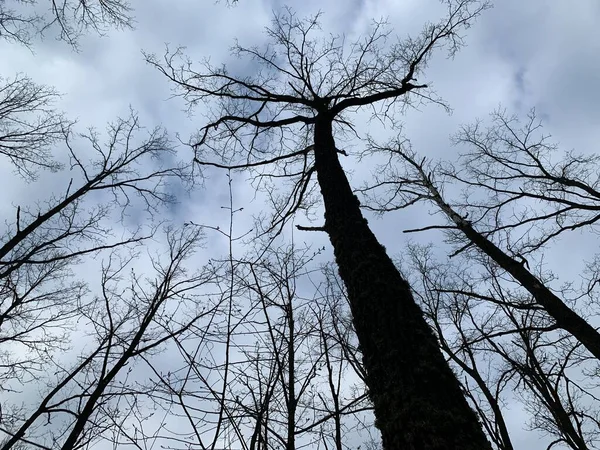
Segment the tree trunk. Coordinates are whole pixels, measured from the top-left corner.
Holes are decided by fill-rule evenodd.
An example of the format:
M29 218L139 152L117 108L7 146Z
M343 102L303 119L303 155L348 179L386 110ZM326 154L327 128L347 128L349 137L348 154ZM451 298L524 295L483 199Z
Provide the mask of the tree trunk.
M450 205L446 203L437 188L429 181L421 169L421 174L435 202L446 215L464 235L471 242L503 269L513 276L535 299L555 321L557 326L568 332L581 342L590 353L600 360L600 333L589 323L575 312L547 287L521 263L507 254L486 237L472 227L470 222L457 213Z
M315 165L325 207L325 229L330 238L341 277L346 286L367 374L367 383L375 409L376 425L381 432L384 449L389 450L459 450L491 449L474 412L463 396L459 383L443 357L435 337L414 300L410 288L369 228L366 220L362 215L358 199L353 193L338 158L332 131L332 116L322 113L316 118L314 141Z

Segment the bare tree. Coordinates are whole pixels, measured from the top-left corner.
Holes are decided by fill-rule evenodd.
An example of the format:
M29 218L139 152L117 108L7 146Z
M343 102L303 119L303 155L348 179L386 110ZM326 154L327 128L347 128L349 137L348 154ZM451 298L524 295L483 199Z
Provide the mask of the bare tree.
M379 436L373 436L370 430L374 429L372 418L372 403L368 399L368 390L366 384L366 374L352 321L349 300L343 284L336 272L333 264L327 264L320 269L326 280L319 290L322 300L312 303L319 325L319 332L322 352L325 360L326 380L328 388L328 400L320 395L319 409L325 411L332 419L332 426L321 431L321 441L325 444L325 448L334 448L338 450L349 447L347 433L352 432L361 436L361 447L376 448L380 443ZM351 414L351 427L348 426L347 414ZM331 446L327 445L327 440L333 438ZM353 384L348 380L354 380Z
M291 246L275 247L272 242L242 259L235 258L233 244L241 239L233 235L233 218L241 209L234 208L230 179L229 227L187 226L213 229L229 241L229 255L221 261L210 261L219 277L218 291L213 294L221 307L208 324L199 324L191 328L189 334L174 339L180 357L169 370L151 365L156 381L148 391L156 405L168 415L157 429L146 423L136 435L127 434L115 443L138 445L142 442L177 448L193 443L200 447L214 449L229 447L257 450L283 448L291 450L306 447L325 448L349 445L346 433L361 425L356 416L372 409L364 388L353 388L349 382L342 382L344 376L362 380L353 373L358 352L349 345L354 336L349 321L341 319L344 299L334 295L329 281L319 290L311 282L312 276L318 284L321 270L309 267L316 253ZM352 360L345 358L351 352ZM140 413L140 425L144 421Z
M67 134L65 142L71 158L71 170L63 172L72 179L64 181L64 192L46 197L45 203L17 206L15 217L7 223L0 240L0 389L8 392L21 390L19 386L42 381L48 372L59 363L56 359L57 354L68 349L72 333L86 308L91 308L95 300L88 302L89 288L84 281L73 277L86 255L98 256L113 249L134 247L154 236L158 223L127 225L123 220L134 208L140 221L149 220L161 206L174 200L167 187L169 183L185 181L187 175L184 166L171 166L172 150L164 132L158 128L145 137L136 115L124 120L119 120L109 128L107 146L103 147L93 131L77 139ZM114 233L115 224L122 231Z
M450 225L433 225L409 232L437 229L445 229L451 241L456 244L455 255L474 247L490 258L523 286L555 321L556 325L574 335L596 358L600 359L600 333L543 280L532 272L525 257L563 232L586 226L593 226L596 220L594 197L597 176L593 168L597 157L576 157L569 154L564 161L547 168L543 162L549 160L549 147L543 141L535 143L527 142L537 128L532 115L522 134L510 127L511 121L496 115L506 129L487 131L485 139L472 129L466 128L461 138L473 144L474 150L465 156L465 172L446 167L433 166L418 157L405 140L398 140L391 145L381 146L373 144L370 151L387 153L390 157L389 162L381 168L375 182L362 191L371 194L371 209L381 212L401 209L422 200L432 202L447 219ZM479 187L490 195L469 191L464 195L465 201L454 206L443 196L443 182L452 180L464 182L469 187ZM514 205L518 200L534 199L542 203L540 211L528 204ZM522 227L527 229L522 234L516 235Z
M111 26L119 28L129 28L133 26L132 9L128 1L124 0L44 0L3 0L0 4L0 38L30 46L34 36L56 29L59 38L77 49L78 40L83 32L90 29L101 34Z
M51 88L35 84L32 80L22 75L16 75L13 79L9 80L0 79L0 146L0 154L9 158L13 166L18 173L31 180L35 178L36 169L58 170L60 166L51 153L52 146L62 140L72 124L63 115L52 109L53 102L58 98L58 94Z
M487 5L478 1L446 1L448 15L438 23L427 24L419 37L391 43L391 33L381 22L363 39L349 46L339 36L318 40L318 16L301 21L289 10L277 16L268 32L272 43L262 49L235 45L236 56L248 58L258 67L253 76L231 74L225 67L214 67L205 61L203 71L197 73L190 62L179 63L181 51L167 52L162 62L150 54L147 60L170 79L191 107L205 101L210 107L209 120L192 143L197 165L254 171L256 184L267 183L273 177L284 177L292 187L290 194L272 196L276 210L269 229L278 229L297 211L304 208L318 184L325 209L325 226L308 228L329 234L341 276L347 288L356 330L364 357L368 385L385 449L489 448L488 443L473 412L466 402L455 377L440 353L435 338L413 298L409 287L369 228L339 160L346 152L336 147L335 136L352 129L347 113L371 105L378 117L391 119L392 113L409 105L413 98L435 100L427 85L416 83L435 49L445 45L452 55L462 44L461 33Z
M595 448L598 439L597 422L600 412L598 407L597 384L591 375L596 369L596 365L573 337L556 326L552 318L521 288L502 277L503 271L490 260L483 266L486 270L470 269L468 264L439 263L434 257L430 249L413 246L409 264L416 279L413 283L429 319L434 325L444 352L465 376L463 387L478 412L490 438L498 449L513 448L504 415L516 401L521 403L529 416L528 427L546 437L549 447L564 446L575 449Z
M306 284L313 277L320 277L320 270L312 269L308 266L314 256L306 250L290 247L270 250L258 263L245 263L252 276L240 277L253 281L248 286L256 303L257 315L252 315L251 324L263 323L265 328L255 331L260 342L244 351L245 359L261 369L255 372L242 363L237 370L237 379L243 379L244 388L237 395L244 411L255 420L265 448L276 448L280 445L290 450L310 445L314 448L343 448L351 443L345 435L357 428L359 423L356 416L371 409L364 386L354 387L349 380L362 381L345 353L354 335L349 323L342 320L345 299L331 294L335 291L327 288L327 283L310 296ZM244 404L244 399L252 398L257 390L268 393L256 410ZM262 373L263 387L254 390L252 382L246 382L247 377L254 377L255 382L260 383ZM359 358L358 352L352 357Z
M131 270L131 263L140 256L135 254L121 258L115 253L103 264L100 294L78 308L80 328L85 334L80 339L89 342L90 350L84 350L74 363L64 363L55 354L43 369L48 370L53 367L54 377L42 378L39 387L42 397L41 403L22 402L27 408L4 404L4 415L1 430L7 437L1 449L7 450L21 442L41 448L56 448L69 449L85 447L100 439L109 439L111 430L127 421L131 411L120 406L144 394L134 363L150 359L173 339L183 334L198 321L214 312L216 305L202 299L200 287L212 281L213 271L208 267L195 274L187 274L183 264L194 252L201 241L199 229L180 232L167 230L168 253L165 262L151 255L156 277L145 281ZM182 316L177 311L184 312L184 321L180 321Z
M530 426L554 438L549 446L566 445L573 449L593 448L598 438L596 431L598 415L597 385L590 376L595 372L599 353L600 335L588 319L595 315L594 282L580 290L570 283L564 288L556 288L555 276L543 270L543 253L557 236L569 231L595 227L596 156L568 153L560 160L554 155L556 148L548 143L548 136L539 135L540 126L532 112L522 128L516 119L496 111L491 128L484 129L481 123L462 129L455 141L468 144L468 151L462 155L460 169L447 164L432 164L414 154L407 140L396 140L393 144L382 146L372 143L370 151L385 153L390 158L377 172L375 182L362 190L369 200L369 208L380 212L401 209L421 201L430 202L445 219L445 224L428 225L408 232L441 229L454 247L451 254L455 267L443 275L423 252L419 252L418 272L422 280L419 297L436 329L442 348L451 360L474 381L478 393L470 399L488 406L476 406L492 440L499 448L507 448L509 437L501 416L501 395L509 385L521 396L531 417ZM480 367L482 354L487 360L504 361L483 378ZM466 187L461 200L449 200L447 191L458 182ZM466 267L472 267L478 275L470 274ZM593 262L589 273L595 275ZM473 385L466 390L473 393Z
M408 263L409 275L412 275L411 284L428 320L432 324L442 350L448 359L465 378L460 377L464 391L477 412L493 446L499 450L510 450L514 449L503 411L504 400L511 375L510 371L494 370L496 362L492 353L486 353L481 349L482 334L475 334L469 325L474 324L485 331L483 340L511 334L500 327L497 308L489 307L483 311L477 308L479 299L473 295L468 294L465 287L461 290L457 289L456 285L466 285L466 273L456 273L453 265L443 265L435 260L430 247L420 247L413 244L410 248Z

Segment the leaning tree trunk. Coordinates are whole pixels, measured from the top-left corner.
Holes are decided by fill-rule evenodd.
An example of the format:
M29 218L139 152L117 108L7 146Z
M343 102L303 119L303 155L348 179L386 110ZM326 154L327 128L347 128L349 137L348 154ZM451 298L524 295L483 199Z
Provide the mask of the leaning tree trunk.
M460 215L445 201L436 187L427 177L422 168L418 168L427 188L432 195L432 199L438 206L463 234L471 242L503 269L513 276L534 298L555 321L557 327L561 328L575 337L579 342L583 344L590 353L600 360L600 333L587 321L573 310L559 297L555 294L540 280L524 266L524 262L520 262L506 253L485 236L474 228L470 222Z
M370 229L360 210L359 201L352 191L338 158L332 131L332 117L322 114L316 118L314 140L315 165L325 207L325 229L331 240L340 274L347 288L354 322L367 374L367 383L375 409L376 425L381 432L384 450L451 450L491 449L474 412L463 396L459 383L443 357L435 337L414 300L410 288Z

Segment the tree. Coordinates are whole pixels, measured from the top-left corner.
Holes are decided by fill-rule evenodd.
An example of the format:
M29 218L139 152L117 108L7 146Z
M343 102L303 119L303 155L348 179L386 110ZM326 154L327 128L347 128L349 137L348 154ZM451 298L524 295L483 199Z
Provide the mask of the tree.
M114 445L158 445L177 448L193 445L208 449L239 448L250 450L316 448L346 448L360 437L358 431L372 425L368 419L372 408L363 385L363 368L356 362L360 354L353 345L354 334L347 316L347 303L328 267L324 283L319 282L321 271L312 264L318 253L291 245L276 246L272 241L249 252L241 259L234 256L234 246L247 232L236 238L233 234L234 216L242 211L234 206L229 176L231 204L223 207L231 213L229 227L186 225L198 229L210 229L226 238L229 244L229 255L222 260L212 260L210 264L215 270L217 289L211 296L221 307L208 323L198 323L191 327L188 334L174 337L177 357L171 355L168 368L149 364L155 381L145 389L157 410L164 411L164 420L155 427L143 420L143 413L139 413L139 427L135 435L125 430ZM357 386L341 381L346 377L359 381ZM362 437L362 444L370 441Z
M45 445L47 438L67 448L73 448L104 433L106 416L100 417L102 410L111 415L107 405L120 396L119 389L109 394L122 370L132 358L163 343L168 337L162 335L154 345L137 346L153 326L164 303L175 295L171 287L174 279L181 276L181 263L197 243L199 236L178 236L174 231L167 234L173 258L164 275L157 259L155 267L165 278L164 285L156 284L157 296L143 308L145 293L139 279L130 300L114 286L133 257L123 262L109 258L102 272L102 296L91 297L87 283L73 278L73 274L86 255L98 256L110 251L131 249L157 236L157 224L149 221L160 208L174 199L165 188L169 182L186 180L186 169L182 166L169 166L160 161L173 157L165 132L159 129L151 130L146 139L139 139L142 129L133 113L128 119L119 120L108 129L106 149L102 146L94 130L75 138L70 128L64 129L63 140L71 160L70 181L65 182L64 191L34 205L17 205L15 216L3 232L0 244L0 368L1 390L14 395L26 386L30 389L35 385L43 392L41 403L32 405L28 402L4 402L2 412L3 450L24 443ZM59 354L69 349L73 333L81 333L83 323L97 345L74 363L64 361ZM9 156L19 168L27 167L26 175L32 174L28 164L46 167L51 160L42 151L40 160L37 154ZM121 234L112 232L116 220L125 218L134 207L142 222L148 220L148 225L123 226ZM58 428L43 429L41 422L44 418ZM56 380L46 377L54 372Z
M144 130L135 113L110 125L105 135L92 129L86 134L75 134L73 123L52 107L59 94L50 87L36 84L24 74L0 79L0 156L5 157L17 174L30 183L36 182L40 170L60 172L63 192L44 192L42 198L23 199L6 219L0 238L0 409L0 449L42 448L81 449L109 437L114 430L126 423L141 397L133 369L140 360L151 359L175 337L184 333L193 323L214 312L211 307L199 308L198 288L209 282L212 274L209 268L190 276L182 266L202 241L199 230L175 230L168 227L160 234L161 224L155 220L162 208L175 200L169 191L173 184L189 181L187 168L174 161L173 147L163 129L156 128L143 137ZM37 0L0 1L0 38L30 46L35 35L57 29L59 38L76 48L79 34L90 27L101 34L107 25L131 26L128 4L120 0L50 2L47 13L41 13ZM164 235L167 255L149 255L155 279L145 279L134 272L141 244L147 245ZM90 256L103 259L98 289L92 289L77 266L90 261ZM185 310L186 322L170 314ZM139 222L130 226L132 212Z
M14 217L0 237L0 333L0 342L4 348L0 357L6 372L0 375L5 389L9 389L11 379L26 382L29 375L44 370L41 365L48 360L49 351L61 349L64 343L64 331L70 321L80 314L80 301L87 291L84 283L71 282L73 268L87 255L97 255L115 248L137 245L154 236L157 227L150 222L123 228L122 235L115 235L111 229L114 219L124 218L134 206L142 218L144 209L148 212L147 221L163 205L174 200L165 187L172 180L185 180L187 170L182 166L168 166L158 162L148 167L153 158L160 160L173 154L163 130L157 129L150 132L147 139L140 142L138 135L143 131L136 116L124 120L120 120L110 127L106 149L102 147L94 131L75 139L67 129L64 139L71 160L70 181L66 182L62 193L53 195L37 205L17 205ZM90 161L84 161L82 149L75 149L87 142L96 156L88 155ZM109 199L98 197L105 192Z
M0 37L30 47L34 36L43 35L47 32L56 29L58 33L57 37L77 49L78 40L84 31L91 29L102 34L108 27L131 28L133 23L132 10L128 2L124 0L54 0L40 2L36 0L3 0L0 4ZM47 9L42 12L43 4L47 4Z
M58 94L50 87L38 85L26 76L18 74L11 80L0 79L0 148L0 154L8 158L16 171L21 175L31 180L35 179L37 169L41 169L57 171L61 166L52 156L51 152L52 146L62 140L72 124L60 113L52 109L52 103L58 98Z
M121 258L115 251L102 267L101 293L87 302L81 303L74 314L86 334L79 339L88 342L89 349L83 349L74 362L62 362L59 355L49 354L41 369L53 371L55 375L28 381L29 386L38 384L42 398L39 404L25 402L21 404L4 402L0 430L5 437L0 448L8 450L24 443L39 448L55 448L70 449L87 447L100 440L111 439L116 426L126 424L144 394L137 379L135 367L167 347L170 341L183 334L204 317L212 315L218 306L205 302L205 308L198 308L198 287L211 282L212 273L209 268L189 276L183 265L201 242L200 230L175 231L167 229L168 252L166 261L152 257L156 279L144 281L131 270L131 263L140 256L134 253ZM184 323L172 312L187 309ZM129 283L130 287L124 289L124 283Z
M597 402L597 385L594 374L597 366L575 338L557 326L552 319L527 292L506 280L501 269L488 259L475 265L473 260L442 262L434 256L433 248L413 245L408 258L403 266L409 275L427 317L433 325L443 351L462 374L463 387L478 413L495 448L512 449L513 445L505 416L518 401L529 415L528 427L544 436L549 448L564 446L575 449L595 448L598 441L598 420L600 413Z
M192 143L198 167L212 166L255 171L257 183L267 183L270 177L284 177L293 185L288 196L271 195L276 211L267 231L279 229L296 212L307 206L307 201L318 184L325 209L325 223L323 227L298 228L324 231L329 235L341 277L346 286L367 375L366 379L385 449L490 448L473 411L469 407L452 372L440 352L435 338L413 298L410 288L368 226L339 159L346 152L336 147L335 136L352 127L345 115L361 107L374 105L377 117L391 120L391 112L408 106L415 95L424 100L435 99L426 84L416 84L416 77L422 74L433 51L445 44L452 55L462 43L460 34L488 4L475 1L446 1L448 16L438 23L426 25L420 37L389 44L390 32L380 22L366 38L347 47L341 38L334 37L318 42L311 37L318 32L318 16L300 21L291 11L276 16L272 27L266 31L273 42L263 50L236 45L233 50L238 57L249 57L259 68L256 76L238 76L205 61L203 72L196 72L189 61L178 66L181 51L167 52L162 63L150 54L147 60L172 81L191 107L203 101L212 106L209 120Z
M527 256L564 232L592 226L600 219L598 202L600 193L597 189L598 177L593 167L597 167L598 155L587 157L570 154L561 162L552 164L550 154L554 148L546 144L547 137L542 136L538 141L532 142L540 125L536 123L535 115L531 113L524 128L519 130L514 119L496 111L493 128L481 132L479 124L465 128L456 138L457 142L470 143L473 150L462 156L464 171L458 171L451 167L430 167L400 140L389 146L373 146L372 151L390 153L394 162L381 169L385 172L367 191L384 187L389 195L376 201L376 211L389 211L402 208L421 200L431 201L445 216L451 225L426 227L456 230L451 238L461 246L453 253L455 255L473 246L489 257L524 287L554 320L557 326L567 331L579 340L596 358L600 359L600 333L584 318L575 311L540 278L531 273ZM436 173L442 179L459 182L488 193L481 199L480 191L473 194L470 188L465 194L463 202L452 207L435 182ZM528 199L539 201L542 206L538 209L525 204ZM506 250L502 250L500 242L506 242ZM518 237L513 236L522 229L526 229Z
M0 153L19 176L29 183L35 182L40 171L60 172L65 178L62 192L44 192L43 197L24 200L15 205L0 235L0 390L3 394L0 416L1 448L63 446L70 449L92 442L106 432L107 417L116 419L114 406L130 393L120 378L124 367L146 350L153 350L168 338L164 335L153 345L137 346L160 319L157 315L166 301L175 295L172 291L160 292L144 306L143 282L134 276L131 281L138 284L130 299L115 287L126 267L132 264L133 253L127 258L123 253L160 235L154 214L174 201L167 186L188 180L185 166L173 164L173 149L163 129L150 130L145 140L141 135L144 131L135 113L110 125L105 135L106 145L101 142L101 134L91 128L87 134L75 134L72 122L53 107L60 94L50 87L36 84L25 75L18 74L11 78L0 78ZM39 14L38 1L0 2L0 38L30 46L35 33L44 33L57 25L60 38L75 46L80 33L87 27L100 32L106 24L129 26L129 7L120 0L93 2L51 1L47 14ZM198 242L199 236L181 235L169 230L167 239L172 251L172 265L162 273L164 283L153 286L159 290L181 276L180 263ZM93 297L77 269L87 256L97 257L111 253L102 271L101 296ZM74 361L61 355L70 349L74 336L81 333L85 323L85 341L91 341L91 348L80 349L80 360ZM124 223L134 209L141 222L131 227ZM24 390L30 398L17 396ZM31 396L38 389L41 397Z
M575 230L593 230L598 219L598 156L567 153L557 158L557 147L549 143L549 137L540 133L541 126L532 110L524 122L501 111L492 113L492 125L486 128L481 121L461 129L454 142L467 145L458 167L445 163L433 163L417 156L405 139L383 146L372 143L370 151L383 152L389 157L386 167L380 167L374 183L363 190L369 199L369 208L379 212L401 209L422 201L429 202L445 220L445 225L428 225L408 232L442 229L452 247L450 255L455 264L433 263L429 252L417 249L413 255L421 282L419 297L437 332L443 350L456 365L475 382L476 389L463 384L476 406L492 440L499 448L510 448L510 438L503 423L501 402L508 385L521 395L531 417L530 426L552 437L549 447L566 445L574 449L593 448L597 442L598 406L597 385L594 380L599 352L600 335L592 322L596 309L597 258L589 263L580 288L572 281L556 287L556 276L543 268L544 253L558 237ZM451 200L448 191L457 184L464 187L461 198ZM493 366L481 371L481 358L494 362Z
M252 307L257 313L247 315L257 337L257 343L241 349L247 362L237 366L237 380L243 387L235 396L243 411L255 421L263 448L277 448L281 445L288 450L294 450L309 445L314 448L334 448L340 450L351 445L347 434L360 428L361 412L372 410L363 385L354 386L350 383L343 383L342 379L361 381L361 367L353 364L359 353L355 351L349 359L346 352L352 344L353 331L350 323L343 320L347 307L344 297L331 286L333 280L328 276L311 297L304 295L302 287L313 277L321 277L321 270L310 269L309 265L314 256L308 249L288 248L270 249L258 262L247 261L242 264L250 274L239 278L252 281L247 285L252 294L245 296L257 303ZM264 392L266 396L259 402L255 401L256 392ZM267 327L261 331L257 327L262 321ZM250 405L244 404L251 398Z
M436 260L430 247L422 247L411 245L408 259L403 266L413 277L411 284L427 318L433 326L443 352L464 377L460 377L464 391L476 410L494 448L501 450L513 450L513 446L506 421L503 414L503 397L510 377L507 371L487 369L496 361L481 349L481 340L490 339L494 336L511 335L498 327L498 311L489 307L483 316L477 308L477 297L467 295L459 296L463 291L457 288L466 277L465 271L458 272L453 264L443 264ZM485 329L485 333L474 333L473 329Z

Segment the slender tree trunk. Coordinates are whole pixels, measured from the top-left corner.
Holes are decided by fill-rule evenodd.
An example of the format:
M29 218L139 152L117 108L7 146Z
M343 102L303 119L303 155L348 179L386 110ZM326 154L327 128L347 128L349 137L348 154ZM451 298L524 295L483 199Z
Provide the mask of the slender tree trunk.
M521 263L507 254L486 237L473 228L469 221L460 216L452 207L445 202L437 188L427 179L423 170L419 169L422 177L434 200L440 208L464 235L468 239L502 268L512 275L535 299L556 322L556 325L572 335L585 346L588 351L598 359L600 359L600 333L589 323L575 312L548 288Z
M574 311L519 262L502 251L494 244L478 232L468 223L463 223L459 228L470 240L501 267L512 275L525 289L531 293L536 300L555 321L557 326L568 332L584 345L588 351L600 360L600 333L589 323Z
M296 415L296 410L297 402L295 388L295 340L294 323L293 306L290 299L287 306L288 326L288 381L287 430L287 439L286 450L295 450L295 437Z
M325 229L331 240L340 274L347 288L356 330L362 351L370 395L375 407L376 424L381 432L384 449L389 450L463 450L491 448L472 409L468 405L456 378L443 357L435 337L414 300L410 288L369 228L366 220L362 215L358 199L353 193L338 158L332 131L332 116L322 113L316 119L314 141L315 164L325 207Z
M497 446L503 450L514 450L506 422L505 422L499 402L499 398L490 389L477 368L475 364L475 359L469 348L469 357L473 366L470 366L463 361L453 352L448 343L442 340L442 347L453 361L476 382L481 392L486 399L493 413L493 417L488 417L489 420L494 422L496 429L497 436L495 442ZM442 331L438 324L438 333L440 336Z

